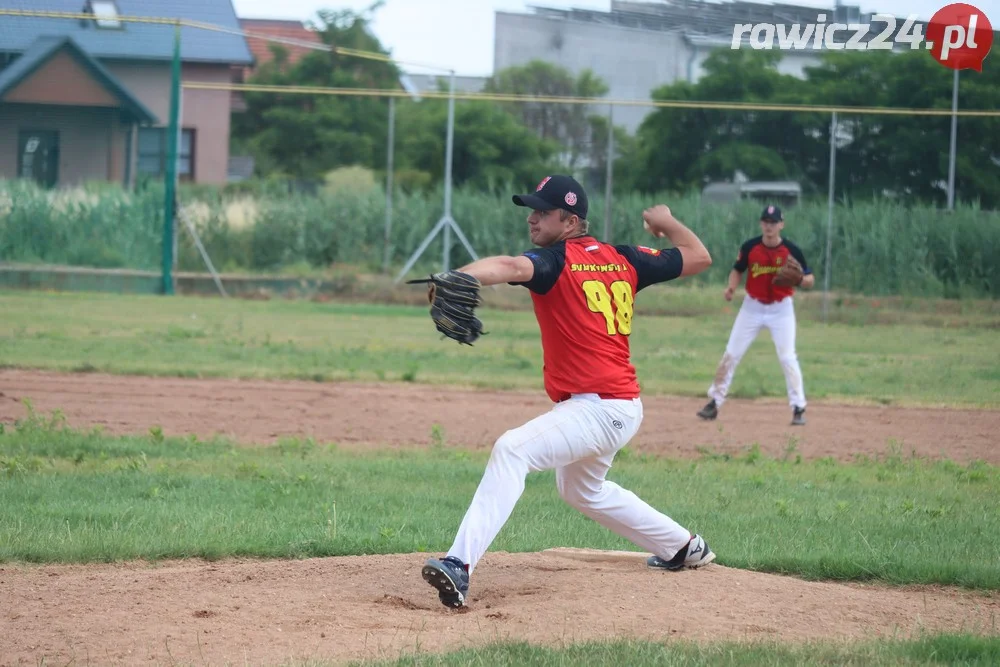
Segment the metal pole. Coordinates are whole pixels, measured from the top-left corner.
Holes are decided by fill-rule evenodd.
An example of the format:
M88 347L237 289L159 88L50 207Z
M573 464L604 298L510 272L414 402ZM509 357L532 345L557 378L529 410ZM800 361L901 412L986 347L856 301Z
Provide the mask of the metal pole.
M947 208L950 212L954 207L955 171L956 159L957 121L958 94L959 78L959 70L955 68L953 76L953 87L952 106L951 129L948 182L947 199Z
M189 217L181 212L178 217L183 221L190 234L210 273L218 289L224 298L228 298L228 295L223 286L221 279L200 239L196 229Z
M405 265L397 275L394 282L398 283L417 261L439 231L445 231L443 260L445 272L449 269L450 232L452 228L473 260L477 260L478 256L460 228L454 220L451 214L452 182L452 161L454 138L454 74L452 70L449 99L445 175L445 184L444 211L442 216L431 231L407 261Z
M184 87L178 84L178 107L176 136L177 144L175 164L175 206L173 228L173 266L174 282L176 286L176 276L179 266L179 245L181 212L179 208L180 155L183 148L183 130L184 116L183 112L184 100ZM189 164L189 170L193 168L193 164Z
M454 93L455 71L451 70L448 109L448 118L446 148L446 158L444 192L444 217L450 222L452 218L451 209L454 130ZM443 266L442 271L448 271L450 267L450 258L451 232L450 225L446 224L443 230Z
M384 236L384 247L383 272L388 272L391 252L390 248L391 238L392 206L393 182L394 133L395 113L394 97L389 96L389 105L387 164L386 189L386 216Z
M608 134L608 138L605 193L605 215L604 238L604 243L611 243L612 225L612 191L613 165L615 150L614 143L613 106L609 104L609 112L608 121L609 125Z
M175 30L169 117L167 156L165 179L165 193L162 274L162 290L165 295L174 295L173 269L175 250L175 221L179 107L180 85L180 45L181 35L180 24L176 23Z
M420 245L412 255L396 277L394 282L398 283L412 267L430 244L435 236L442 228L447 226L448 219L442 216L438 221L432 230L424 239Z
M837 113L833 111L830 128L830 150L828 196L828 214L826 248L824 266L824 275L823 320L827 321L831 268L832 227L833 223L834 194L836 151Z

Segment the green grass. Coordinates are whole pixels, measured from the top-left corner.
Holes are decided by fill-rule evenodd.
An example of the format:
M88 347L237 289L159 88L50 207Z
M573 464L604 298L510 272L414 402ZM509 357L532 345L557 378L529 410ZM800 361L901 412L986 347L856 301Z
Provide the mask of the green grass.
M297 301L260 302L201 298L0 292L0 366L130 374L331 380L379 380L542 390L541 353L537 325L531 312L484 309L480 312L489 333L473 347L455 345L437 334L424 306L340 304ZM796 337L808 397L904 404L941 404L997 407L1000 403L1000 359L995 353L996 332L987 327L952 328L909 324L860 326L803 321ZM644 392L702 396L713 376L735 316L719 310L711 315L679 317L642 314L631 336L633 358ZM769 334L763 330L739 367L730 394L735 397L784 397L784 381Z
M300 557L446 550L481 477L487 454L438 445L427 451L341 451L334 445L296 439L261 448L237 448L226 442L167 438L155 427L147 436L118 438L67 429L59 414L46 417L33 413L0 436L0 561L95 562L145 558ZM1000 469L989 465L910 459L891 451L878 459L842 464L830 460L802 461L791 448L783 459L767 459L753 448L740 457L706 455L695 461L648 458L624 449L609 476L689 527L708 536L721 565L821 579L957 585L1000 590L1000 515L994 510L1000 487ZM556 494L553 472L530 474L525 494L491 549L518 552L561 546L635 550L634 546L568 507Z
M563 648L537 646L522 642L505 642L438 655L421 654L403 657L393 661L370 661L351 663L368 667L448 666L531 667L627 666L632 667L656 666L713 667L767 666L834 665L880 666L917 665L1000 665L1000 638L947 634L932 635L910 640L897 639L849 643L815 642L787 645L771 642L732 642L698 643L688 641L663 643L634 640L622 640L580 643Z

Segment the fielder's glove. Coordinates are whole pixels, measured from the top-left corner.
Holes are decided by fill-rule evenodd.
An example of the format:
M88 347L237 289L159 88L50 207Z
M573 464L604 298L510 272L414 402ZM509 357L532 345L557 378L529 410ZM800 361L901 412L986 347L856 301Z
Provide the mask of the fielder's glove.
M803 269L801 265L793 256L789 255L787 258L786 263L782 266L774 277L773 282L775 286L793 287L800 285L804 277Z
M430 315L438 331L459 343L470 345L483 334L482 323L474 314L475 308L482 303L480 292L482 286L479 280L468 274L458 271L453 270L445 272L437 273L425 279L407 281L408 284L429 283L428 298L431 305Z

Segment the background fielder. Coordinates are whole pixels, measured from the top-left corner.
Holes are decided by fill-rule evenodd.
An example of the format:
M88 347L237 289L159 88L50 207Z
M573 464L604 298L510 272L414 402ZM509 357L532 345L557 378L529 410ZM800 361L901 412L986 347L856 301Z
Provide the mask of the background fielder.
M730 275L724 298L730 302L743 274L749 270L746 280L746 295L733 326L727 346L708 392L711 401L697 414L704 419L713 420L724 402L738 364L763 327L769 329L785 378L789 404L793 410L792 425L805 425L806 400L803 379L796 352L796 322L793 303L795 287L774 285L774 278L791 255L801 264L803 275L800 287L812 288L816 279L798 246L780 236L784 223L782 212L778 206L768 205L762 212L760 222L762 235L748 240L742 245Z

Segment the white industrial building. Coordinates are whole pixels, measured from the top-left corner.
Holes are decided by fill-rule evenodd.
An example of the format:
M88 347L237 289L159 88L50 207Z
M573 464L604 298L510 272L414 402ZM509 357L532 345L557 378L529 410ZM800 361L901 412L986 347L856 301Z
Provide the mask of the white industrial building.
M612 0L610 11L582 9L557 9L531 5L527 13L497 11L495 18L494 72L537 59L560 65L575 74L589 68L609 85L607 98L617 100L649 100L653 88L681 80L695 82L703 75L702 64L713 48L731 48L734 25L765 23L791 25L816 23L818 15L825 14L826 23L871 24L871 30L863 41L875 36L887 24L872 19L872 13L862 14L857 6L837 6L826 10L789 4L767 4L755 2L714 2L703 0L663 0L648 2ZM809 49L785 51L778 71L802 77L804 67L817 64L823 45L813 50L811 41ZM615 105L613 121L633 134L652 107ZM854 34L846 30L835 34L834 43L844 43ZM752 48L746 36L742 48ZM904 21L900 18L895 27L898 32ZM926 33L926 25L917 24Z

